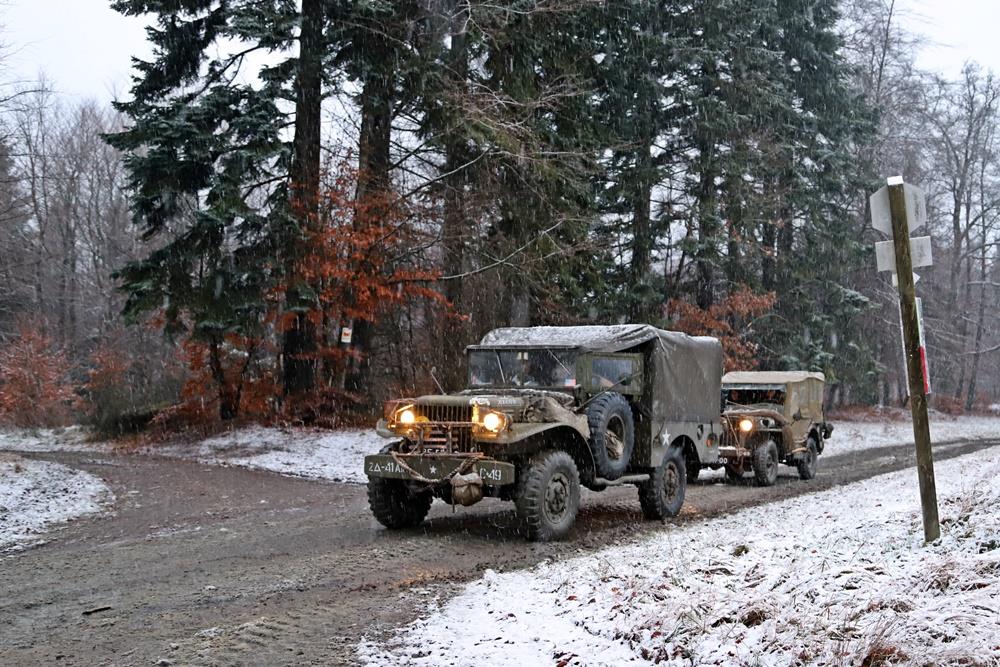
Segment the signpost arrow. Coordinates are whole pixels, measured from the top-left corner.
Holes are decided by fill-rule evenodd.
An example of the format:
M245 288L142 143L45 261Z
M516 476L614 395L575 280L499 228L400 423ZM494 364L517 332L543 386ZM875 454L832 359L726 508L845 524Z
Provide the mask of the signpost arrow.
M894 271L892 277L892 283L893 287L898 287L898 278ZM913 272L913 281L915 285L920 280L920 276Z
M913 186L905 185L901 176L887 179L887 184L869 199L874 227L892 236L893 258L885 257L889 243L875 245L879 271L893 270L898 278L900 312L917 458L917 466L922 508L925 541L930 542L940 538L940 530L927 407L927 394L929 390L926 371L926 353L922 343L919 308L916 298L913 267L931 265L931 258L929 237L910 239L909 232L922 226L926 221L926 207L924 193ZM886 219L891 225L886 228Z

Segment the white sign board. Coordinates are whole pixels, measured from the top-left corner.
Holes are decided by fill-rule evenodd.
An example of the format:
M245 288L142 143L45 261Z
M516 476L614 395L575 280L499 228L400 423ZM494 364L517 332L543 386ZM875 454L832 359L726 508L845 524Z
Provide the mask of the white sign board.
M904 184L904 195L908 228L911 232L923 226L927 221L926 196L921 189L909 184ZM884 186L870 197L870 207L873 227L887 235L892 237L892 228L888 186ZM891 184L895 179L889 179Z
M352 341L352 328L348 327L343 327L341 331L341 335L340 342L346 344L350 344Z
M923 237L911 237L910 242L910 250L912 269L932 265L932 258L931 239L928 235ZM893 241L882 241L875 244L877 271L891 271L896 274L896 261Z

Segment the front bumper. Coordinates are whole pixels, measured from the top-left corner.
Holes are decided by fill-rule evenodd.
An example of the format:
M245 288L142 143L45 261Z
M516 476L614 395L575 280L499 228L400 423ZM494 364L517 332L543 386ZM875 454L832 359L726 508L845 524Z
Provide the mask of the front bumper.
M454 474L476 473L483 480L483 484L491 486L503 486L515 482L515 466L509 463L481 457L475 457L447 454L397 454L370 455L365 457L364 468L366 475L370 477L391 478L435 483L448 481Z

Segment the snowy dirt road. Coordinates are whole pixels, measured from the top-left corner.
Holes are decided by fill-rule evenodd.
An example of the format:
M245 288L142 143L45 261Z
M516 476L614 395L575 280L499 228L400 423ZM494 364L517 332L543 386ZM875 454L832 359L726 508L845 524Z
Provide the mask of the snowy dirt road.
M438 502L422 528L392 534L380 528L368 514L363 486L319 482L233 467L214 467L188 461L67 452L30 454L34 458L58 462L102 477L118 498L114 514L79 521L50 535L50 543L0 560L0 664L128 665L355 664L355 644L363 635L376 642L423 612L431 594L444 599L487 570L506 571L558 560L674 527L642 521L634 488L620 488L601 494L588 493L572 539L558 544L528 544L518 535L511 505L489 500L455 513ZM775 488L702 481L690 487L680 523L824 489L913 465L912 445L876 449L822 458L819 477L809 483L800 482L791 468L785 469ZM938 460L1000 444L998 440L935 447Z

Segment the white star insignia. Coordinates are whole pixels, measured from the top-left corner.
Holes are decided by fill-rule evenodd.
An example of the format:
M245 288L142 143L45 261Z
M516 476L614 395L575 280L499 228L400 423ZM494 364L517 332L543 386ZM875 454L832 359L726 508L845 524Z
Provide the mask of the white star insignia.
M432 474L436 474L437 470L436 466L431 466L430 469L430 473Z

